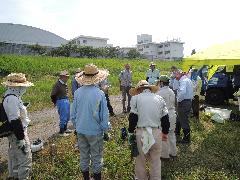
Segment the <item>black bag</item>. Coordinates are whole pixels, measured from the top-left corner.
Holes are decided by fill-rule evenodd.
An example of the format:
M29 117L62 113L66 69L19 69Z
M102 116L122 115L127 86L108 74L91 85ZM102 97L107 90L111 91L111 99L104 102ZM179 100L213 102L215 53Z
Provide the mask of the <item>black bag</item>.
M0 138L6 137L10 135L12 133L9 121L8 120L5 110L3 106L3 102L6 97L12 95L17 96L13 94L9 94L7 95L3 98L2 103L0 103Z

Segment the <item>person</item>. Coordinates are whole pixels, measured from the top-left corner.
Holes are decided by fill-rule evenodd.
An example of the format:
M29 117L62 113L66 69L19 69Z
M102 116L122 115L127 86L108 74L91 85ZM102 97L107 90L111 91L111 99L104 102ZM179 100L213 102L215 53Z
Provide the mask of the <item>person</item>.
M177 117L176 128L175 133L177 137L177 141L180 143L190 143L190 134L189 115L191 110L191 106L193 97L193 88L192 81L188 78L186 74L180 71L177 71L176 76L176 78L179 82L179 87L177 91ZM183 129L183 133L184 135L182 139L180 141L180 133L181 129Z
M208 65L204 65L199 69L198 74L202 81L202 85L200 94L203 96L204 96L206 91L208 80L208 72L209 68L208 70Z
M193 90L194 94L192 102L192 106L193 116L194 117L198 120L199 120L199 107L200 109L199 99L202 85L202 81L200 77L198 75L198 69L194 68L192 68L189 75L193 85Z
M146 76L146 81L150 82L148 83L152 85L156 83L156 82L159 78L160 74L160 71L157 69L155 69L156 65L155 63L151 62L150 66L149 64L150 69L147 71Z
M178 68L176 66L172 66L170 70L171 74L170 73L169 88L171 88L174 92L176 96L176 92L178 88L178 81L176 79L176 73L178 70Z
M122 92L122 99L123 113L130 112L130 108L131 94L130 96L129 91L132 85L132 71L130 70L130 66L129 64L125 64L125 70L121 71L121 73L119 75L120 89ZM125 104L126 98L127 95L128 97L128 101L127 110Z
M169 77L165 75L161 75L159 79L158 84L160 87L159 91L155 94L157 94L163 98L166 103L167 108L168 110L170 125L168 137L168 141L163 141L162 144L162 151L161 158L165 159L169 159L171 157L173 158L177 156L176 139L175 133L176 123L175 101L175 95L172 89L169 88Z
M76 90L72 106L71 115L71 119L75 128L76 128L78 140L78 145L81 156L80 157L80 166L83 176L84 180L89 180L89 172L90 160L93 167L92 168L94 175L95 180L100 180L101 178L102 161L103 155L103 135L106 135L109 127L109 114L107 106L107 102L103 91L100 90L96 85L102 81L107 78L108 74L109 74L107 70L103 70L99 69L94 64L90 64L85 66L83 73L83 75L76 79L83 86Z
M54 106L57 106L60 122L59 123L60 130L59 132L60 136L68 136L68 132L69 133L73 132L69 129L67 127L70 117L70 103L68 93L68 89L67 82L69 78L69 74L68 71L64 70L65 71L60 72L59 78L52 88L51 97Z
M109 111L110 116L115 116L115 113L114 113L112 105L111 105L108 93L109 86L110 86L107 79L106 79L101 82L99 84L100 89L104 92L107 102L107 106Z
M169 122L168 111L164 99L155 93L158 91L159 87L154 85L150 85L146 80L142 80L137 84L136 88L131 88L130 93L133 97L131 101L131 110L129 116L129 129L130 134L136 131L136 135L137 147L139 154L136 158L135 174L137 179L146 180L148 179L146 167L146 159L149 159L150 163L150 179L161 179L161 163L160 159L161 151L161 145L162 141L166 141L169 128ZM132 134L128 138L131 139Z
M74 97L74 93L80 86L81 88L81 84L80 84L76 81L76 77L81 76L79 75L83 75L81 73L81 69L79 68L78 67L75 71L75 73L72 79L72 85L71 83L72 87L72 97Z
M11 73L6 77L6 81L1 84L7 87L7 91L5 92L3 104L7 117L9 121L12 132L8 137L9 144L8 157L8 163L9 179L29 179L32 166L32 156L30 146L30 142L28 136L27 128L30 121L28 117L27 110L23 103L22 98L23 94L25 93L27 88L34 85L26 79L25 74L19 73Z

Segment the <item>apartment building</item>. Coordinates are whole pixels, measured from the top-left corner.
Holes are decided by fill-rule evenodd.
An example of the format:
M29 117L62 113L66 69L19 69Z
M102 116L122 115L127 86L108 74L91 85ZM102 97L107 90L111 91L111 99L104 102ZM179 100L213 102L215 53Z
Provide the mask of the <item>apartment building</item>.
M148 59L152 60L156 59L169 60L178 60L182 59L184 55L183 52L184 48L183 45L184 43L179 40L181 39L175 39L168 41L156 43L157 42L152 42L152 37L151 35L143 34L137 36L137 49L140 53L140 54L144 56Z
M108 38L102 38L98 37L86 36L81 35L71 40L72 41L76 44L80 46L90 46L94 48L97 48L106 47L113 46L109 44L107 44Z

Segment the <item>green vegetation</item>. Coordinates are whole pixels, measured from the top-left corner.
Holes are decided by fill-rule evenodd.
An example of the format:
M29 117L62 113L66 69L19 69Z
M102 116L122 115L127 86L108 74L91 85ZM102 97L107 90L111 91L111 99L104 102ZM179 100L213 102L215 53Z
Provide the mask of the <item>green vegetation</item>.
M27 93L24 97L24 100L31 102L30 111L39 110L51 106L50 95L51 89L53 85L57 78L59 71L66 69L73 75L76 68L81 67L79 68L83 69L85 64L94 63L100 68L107 68L110 72L109 80L112 86L110 89L110 94L119 94L119 87L118 76L121 71L124 67L124 64L128 63L131 64L133 73L133 81L135 85L140 79L145 79L145 75L146 71L149 67L149 61L143 60L131 60L109 59L96 59L70 58L60 57L32 56L20 56L0 55L0 81L2 82L3 77L7 75L12 72L21 72L26 74L30 81L36 85L28 89ZM179 62L157 62L157 67L162 71L168 71L170 66L174 65L179 65ZM4 87L0 85L0 95L4 94Z
M204 179L235 180L240 179L240 123L227 121L225 124L216 124L210 121L208 117L201 114L201 120L198 122L191 118L192 138L192 142L189 146L185 145L178 145L178 156L175 160L163 163L162 170L163 179L186 179L193 180ZM118 81L118 75L123 68L124 64L128 62L132 65L134 85L140 79L144 79L149 63L148 61L140 60L99 59L56 58L24 56L0 56L0 73L2 76L0 80L2 83L2 78L10 72L22 72L27 74L31 81L35 83L34 87L30 88L24 98L32 104L31 110L38 110L52 106L49 96L51 88L57 77L59 71L65 69L69 70L72 74L77 67L83 68L86 63L94 63L99 67L109 69L111 74L109 78L112 85L111 94L119 94ZM82 179L81 173L79 167L79 152L74 150L74 146L76 142L76 137L72 135L69 137L52 137L41 152L34 154L33 159L33 179ZM104 162L103 175L105 180L131 180L134 172L134 162L131 160L127 142L120 139L120 129L128 124L126 116L119 115L111 119L111 123L113 127L110 132L111 140L105 143L104 152ZM171 65L179 66L180 64L176 62L157 62L157 67L163 71L168 71ZM56 155L51 155L50 150L50 145L54 143L58 149ZM3 94L4 88L0 85L0 94ZM4 177L6 173L6 166L4 166L5 172L1 177Z

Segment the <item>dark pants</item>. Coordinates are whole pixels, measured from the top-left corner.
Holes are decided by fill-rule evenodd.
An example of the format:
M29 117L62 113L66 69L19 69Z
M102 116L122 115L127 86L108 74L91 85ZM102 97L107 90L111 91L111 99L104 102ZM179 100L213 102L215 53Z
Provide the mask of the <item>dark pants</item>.
M126 99L126 96L128 96L128 103L127 108L130 112L130 107L131 95L129 94L129 90L132 88L130 86L124 87L125 86L121 86L122 96L122 102L124 112L126 109L125 103Z
M191 100L184 100L180 102L178 102L177 111L178 112L177 116L176 131L175 131L177 136L178 135L179 135L182 127L183 130L190 130L189 119L189 115L191 110L191 106L192 104Z
M107 106L110 114L114 114L113 109L110 103L110 100L108 94L105 93L105 95L107 102Z
M195 95L192 101L192 104L193 116L197 118L198 120L199 118L199 96L197 95Z

